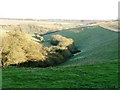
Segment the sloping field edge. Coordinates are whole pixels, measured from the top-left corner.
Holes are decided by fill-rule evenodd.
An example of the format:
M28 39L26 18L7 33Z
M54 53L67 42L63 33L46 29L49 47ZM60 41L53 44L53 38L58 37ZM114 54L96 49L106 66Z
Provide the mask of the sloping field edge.
M99 26L105 29L106 29L116 32L120 32L119 29L115 29L105 26L101 25L97 25Z

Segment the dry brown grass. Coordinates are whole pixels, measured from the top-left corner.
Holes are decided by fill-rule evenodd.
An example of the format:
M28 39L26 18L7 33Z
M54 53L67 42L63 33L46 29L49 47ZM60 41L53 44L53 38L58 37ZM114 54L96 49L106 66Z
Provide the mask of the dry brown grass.
M52 40L58 40L59 42L60 43L56 46L53 46L49 48L41 44L34 41L32 41L32 39L28 37L28 35L22 32L21 29L17 30L18 29L15 29L10 32L9 31L3 39L2 42L2 60L3 66L14 65L22 66L37 67L43 67L52 66L63 62L68 58L72 56L72 50L75 51L74 41L72 39L68 38L58 35L54 35Z
M61 55L65 58L71 57L72 55L73 54L78 52L81 50L77 50L79 49L74 45L74 43L73 39L69 38L67 38L58 34L57 35L53 35L51 38L51 39L50 43L55 46L50 47L52 51L53 50L60 53L60 55Z
M3 38L2 47L2 54L4 65L17 64L28 61L43 61L45 57L46 52L47 54L47 50L48 49L44 48L44 46L33 41L27 38L25 34L20 31L11 31L13 32L9 32L6 37Z
M0 19L0 29L9 30L13 30L15 27L20 28L22 28L20 29L27 33L31 33L29 34L36 32L41 33L39 34L43 34L49 31L53 31L65 29L71 28L81 25L81 23L79 22L62 21L58 20L59 21L55 20L52 21L48 20L8 20Z
M53 48L53 47L48 48L39 43L37 43L37 41L32 38L33 34L36 32L39 34L43 34L49 31L53 31L65 29L72 28L77 26L81 24L78 22L61 21L53 20L52 21L48 20L27 20L9 20L0 19L0 31L3 33L0 33L0 39L2 36L2 43L0 43L1 47L0 48L2 47L2 53L1 51L2 56L2 60L3 66L5 66L13 64L27 66L48 66L55 65L62 62L66 59L66 57L63 53L67 55L67 52L69 55L69 51L67 47L68 46L73 43L73 41L72 39L68 39L64 37L62 37L58 35L58 39L63 41L60 41L59 46ZM40 37L36 37L39 39L39 42L43 40L44 40L44 38L39 36ZM60 53L59 51L60 49Z
M52 45L55 41L57 45L57 43L58 41L58 45L61 47L66 47L74 42L72 39L64 37L58 34L57 35L53 35L51 38L51 43Z

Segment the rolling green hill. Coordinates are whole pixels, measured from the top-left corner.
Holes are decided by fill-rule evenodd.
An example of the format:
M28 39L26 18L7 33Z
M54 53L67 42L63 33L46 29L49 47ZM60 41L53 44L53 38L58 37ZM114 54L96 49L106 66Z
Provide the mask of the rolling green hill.
M118 86L118 65L117 61L118 57L118 33L97 26L95 27L78 28L70 30L65 30L46 35L43 36L46 40L50 38L51 35L56 34L60 34L67 37L74 39L75 43L75 44L81 51L81 52L76 54L71 58L64 63L60 65L55 67L41 68L28 68L10 67L4 68L2 74L3 72L3 88L90 88L94 87L99 88L117 88ZM46 41L42 43L45 45L49 47L49 43Z
M64 30L59 32L53 33L56 34L60 34L67 37L71 38L75 41L75 45L81 50L81 52L75 55L69 60L67 60L64 64L63 62L62 66L75 65L82 65L89 64L100 63L113 61L117 61L118 57L118 33L116 32L111 31L100 27L98 26L94 27L80 28L77 28L71 31L72 30ZM48 35L45 35L44 38L49 39L52 34ZM77 33L75 33L75 31L80 31Z

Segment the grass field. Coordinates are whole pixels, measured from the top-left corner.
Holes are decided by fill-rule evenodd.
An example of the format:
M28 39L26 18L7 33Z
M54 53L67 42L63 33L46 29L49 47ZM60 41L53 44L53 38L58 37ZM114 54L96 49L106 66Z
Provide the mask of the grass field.
M75 42L75 45L82 51L71 58L71 59L66 62L62 64L63 66L74 65L79 65L99 63L105 62L116 61L118 60L118 33L116 32L110 31L106 29L102 28L98 26L97 27L93 27L83 28L84 29L80 28L74 29L73 31L77 30L81 31L79 33L75 33L69 30L64 30L59 32L53 33L56 34L60 34L64 36L72 38ZM50 35L46 35L45 37L46 39L50 38L51 34Z
M92 87L101 88L117 88L118 81L118 68L116 63L110 63L106 64L101 64L81 66L63 67L45 68L20 68L10 67L3 70L3 88L88 88Z
M26 68L8 67L3 69L3 88L94 88L92 87L101 88L117 88L118 86L118 62L117 64L118 56L118 33L96 26L98 27L75 28L77 29L67 30L65 30L58 32L46 35L43 37L47 40L51 35L56 34L60 34L64 36L72 38L75 42L75 44L81 51L82 52L78 53L64 63L60 65L55 67L41 68ZM49 45L46 41L42 43L48 46ZM76 30L80 32L77 33L73 32Z

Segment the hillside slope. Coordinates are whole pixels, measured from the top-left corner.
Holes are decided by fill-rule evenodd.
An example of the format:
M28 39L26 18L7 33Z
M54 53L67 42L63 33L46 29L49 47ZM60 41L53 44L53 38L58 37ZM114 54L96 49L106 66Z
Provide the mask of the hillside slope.
M2 80L3 80L2 84L3 88L118 88L118 63L117 63L113 61L117 61L118 55L118 33L99 27L92 27L88 28L78 28L70 30L66 30L50 34L44 36L45 39L49 39L50 36L54 34L60 34L67 37L74 39L75 43L77 46L81 51L82 52L78 53L64 63L59 66L46 68L24 68L26 67L21 68L15 67L11 67L3 68L2 71ZM49 46L49 42L44 42L45 45ZM94 64L92 65L86 65L88 64ZM84 65L82 66L79 65Z
M66 37L72 38L75 42L75 44L81 51L82 52L78 53L75 55L69 60L63 64L62 65L62 66L75 65L79 65L92 64L106 62L117 61L118 55L118 33L116 32L110 31L106 29L102 28L98 26L94 27L78 28L75 29L65 30L51 34L43 36L45 37L43 38L49 39L51 35L56 34L60 34Z

